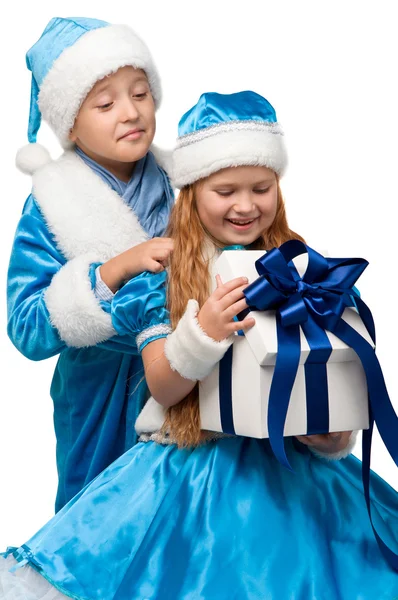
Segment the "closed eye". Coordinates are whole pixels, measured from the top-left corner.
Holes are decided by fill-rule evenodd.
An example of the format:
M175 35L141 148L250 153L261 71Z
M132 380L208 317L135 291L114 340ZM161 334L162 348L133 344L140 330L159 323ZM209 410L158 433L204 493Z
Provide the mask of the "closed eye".
M223 197L227 197L232 195L233 194L233 190L215 190L217 194Z
M260 194L264 194L268 192L271 188L269 187L267 188L262 189L258 189L252 190L255 192L253 193Z
M107 103L103 105L98 106L97 108L102 109L106 109L110 108L113 104L113 102L109 102L111 103Z

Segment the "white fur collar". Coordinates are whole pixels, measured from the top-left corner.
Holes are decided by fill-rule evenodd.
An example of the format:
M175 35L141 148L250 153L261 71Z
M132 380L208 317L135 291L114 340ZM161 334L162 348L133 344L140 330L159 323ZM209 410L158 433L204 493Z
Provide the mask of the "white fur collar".
M33 194L43 214L49 229L53 235L61 251L68 260L84 254L90 256L93 261L104 262L133 246L145 241L148 237L134 213L124 202L121 197L104 182L72 151L66 151L58 160L52 161L41 168L33 175Z

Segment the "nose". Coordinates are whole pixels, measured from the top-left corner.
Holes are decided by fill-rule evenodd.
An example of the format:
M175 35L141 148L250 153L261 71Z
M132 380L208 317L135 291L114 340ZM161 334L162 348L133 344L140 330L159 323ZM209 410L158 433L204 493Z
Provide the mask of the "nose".
M139 116L139 112L134 101L132 97L127 96L124 100L121 108L122 122L129 121L133 121L137 120Z
M242 192L238 197L233 207L235 211L240 214L248 214L254 211L255 207L252 196L249 192Z

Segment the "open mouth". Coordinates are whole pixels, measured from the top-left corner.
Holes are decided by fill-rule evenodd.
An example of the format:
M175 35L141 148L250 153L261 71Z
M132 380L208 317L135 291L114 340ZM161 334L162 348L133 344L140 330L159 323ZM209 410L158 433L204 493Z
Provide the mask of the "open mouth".
M257 216L257 218L245 219L246 220L240 219L226 219L226 221L232 225L234 229L239 230L245 230L249 229L252 225L258 218Z

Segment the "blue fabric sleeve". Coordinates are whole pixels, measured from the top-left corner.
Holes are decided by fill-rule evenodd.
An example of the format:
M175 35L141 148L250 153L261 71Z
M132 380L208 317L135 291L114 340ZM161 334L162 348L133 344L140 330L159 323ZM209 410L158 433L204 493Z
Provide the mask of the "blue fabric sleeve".
M54 276L65 263L65 259L58 250L32 195L30 195L25 204L17 229L13 245L8 272L7 292L8 334L12 342L21 353L31 360L42 360L57 354L65 347L65 343L61 340L56 329L52 326L48 310L44 301L44 293Z
M147 331L149 336L145 336L145 341L139 343L139 350L155 339L166 336L170 331L170 322L169 315L166 305L166 291L167 275L165 271L158 274L154 274L146 272L132 279L121 288L115 295L111 304L112 325L119 335L123 336L127 334L137 336Z
M26 201L14 240L8 271L7 292L8 334L11 341L24 356L35 361L44 360L59 353L67 347L56 329L52 324L49 312L44 299L47 290L54 276L66 263L66 259L59 250L53 237L34 198L31 194ZM122 336L117 335L97 345L103 349L130 354L137 355L135 336L127 334ZM110 302L100 302L101 309L109 314L111 309ZM91 265L90 274L93 289L95 286L95 265Z

